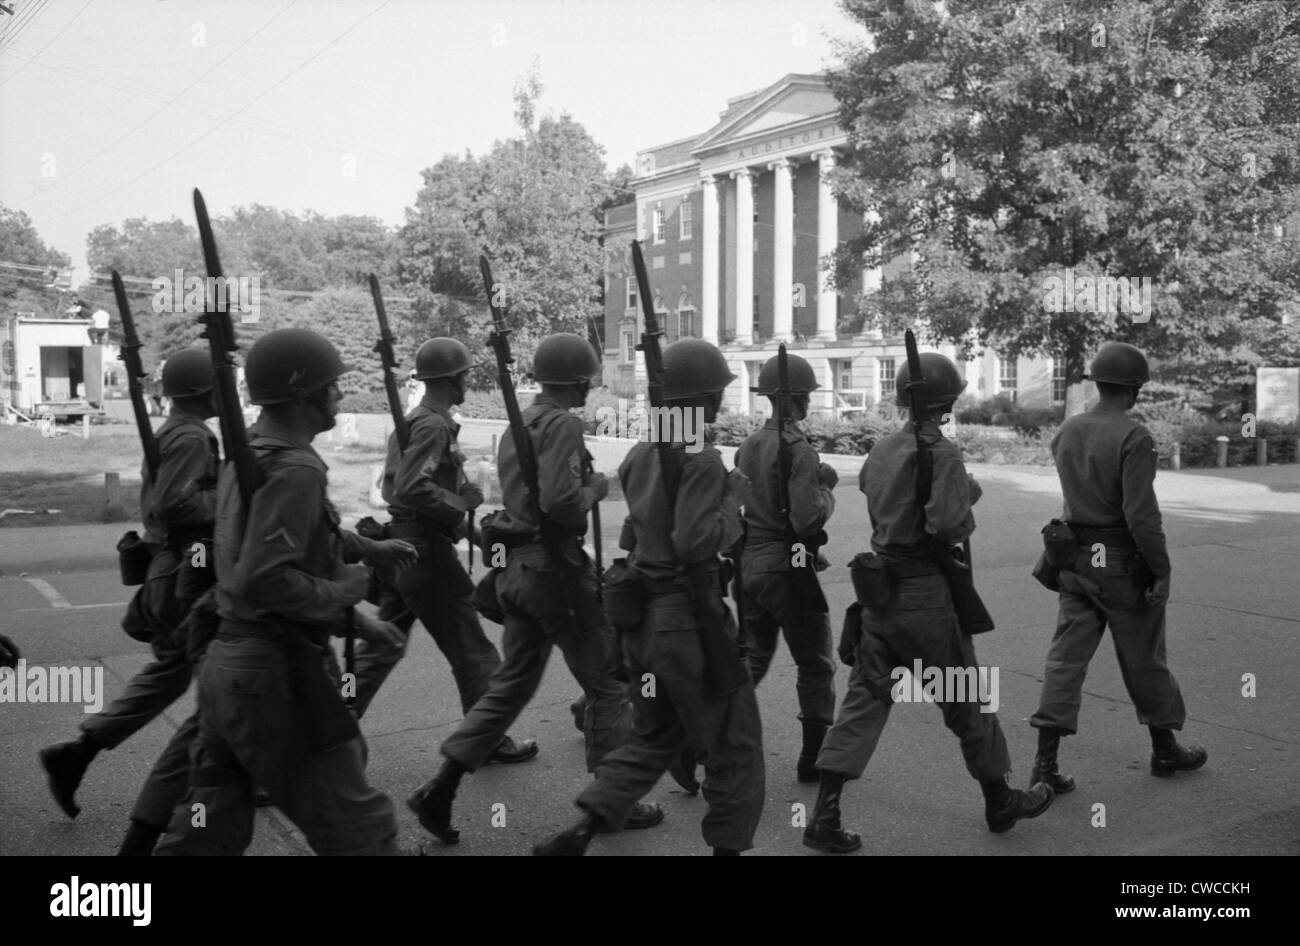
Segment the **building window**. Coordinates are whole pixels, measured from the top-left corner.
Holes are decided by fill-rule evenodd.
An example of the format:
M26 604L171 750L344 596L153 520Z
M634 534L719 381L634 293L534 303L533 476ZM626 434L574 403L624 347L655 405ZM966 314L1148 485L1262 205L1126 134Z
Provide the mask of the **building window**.
M1061 357L1054 357L1052 361L1051 400L1053 404L1065 403L1067 390L1065 358Z
M833 375L835 386L835 390L848 390L853 388L852 359L836 359Z
M998 393L1007 395L1013 403L1017 400L1017 390L1018 386L1017 375L1017 365L1015 357L998 356L998 375L999 389Z
M894 397L896 390L895 378L896 374L896 361L894 357L877 358L878 366L879 398L881 402Z
M622 359L624 364L634 364L636 359L635 334L632 330L625 330L622 334L623 343L622 350L623 355Z
M679 323L678 338L700 338L697 311L692 307L679 309L678 315Z
M630 276L626 278L626 308L630 310L635 310L638 305L637 286L635 277Z
M653 241L656 245L665 242L664 213L662 208L655 208L653 212Z
M682 202L679 215L679 239L684 241L692 239L693 221L693 215L692 205L688 202Z

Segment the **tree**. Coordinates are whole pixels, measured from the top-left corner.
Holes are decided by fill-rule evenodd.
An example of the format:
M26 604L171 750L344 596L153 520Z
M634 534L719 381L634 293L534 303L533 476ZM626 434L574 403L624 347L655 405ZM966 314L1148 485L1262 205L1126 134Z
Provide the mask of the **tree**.
M1106 339L1129 340L1153 354L1200 362L1227 352L1248 358L1252 341L1276 332L1300 291L1295 264L1298 233L1274 231L1300 209L1300 166L1295 145L1300 93L1300 21L1292 4L1237 4L1227 0L1099 0L1085 5L1053 0L951 0L946 5L910 0L845 0L844 9L872 32L873 44L842 44L843 65L829 74L853 148L837 177L837 189L853 208L879 218L841 248L834 261L837 285L846 285L866 260L872 266L910 253L914 265L861 307L870 316L926 321L931 337L1008 353L1063 355L1068 383L1081 381L1088 355ZM1150 279L1152 308L1148 322L1112 312L1054 311L1051 291L1068 270L1077 276L1124 276Z
M599 290L602 274L599 209L609 193L603 150L569 114L536 118L536 104L543 88L535 71L516 86L516 116L521 136L496 143L485 156L447 156L423 172L424 183L401 231L399 274L414 301L415 314L433 330L447 331L475 344L486 335L488 315L478 264L479 254L487 251L503 293L521 365L527 369L534 346L544 336L561 330L586 335L589 319L601 317Z
M49 313L60 304L55 294L46 289L48 268L66 267L70 265L70 257L46 245L26 212L9 208L0 203L0 263L13 265L0 266L0 311L32 311Z

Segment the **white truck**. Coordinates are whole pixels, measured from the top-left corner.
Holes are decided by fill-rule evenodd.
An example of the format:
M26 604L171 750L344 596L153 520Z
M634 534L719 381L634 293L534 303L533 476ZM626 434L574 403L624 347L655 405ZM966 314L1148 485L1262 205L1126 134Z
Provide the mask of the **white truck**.
M104 345L93 343L102 337L91 318L42 318L32 313L0 313L0 414L17 413L26 420L46 416L67 420L80 420L83 416L102 414L105 362Z

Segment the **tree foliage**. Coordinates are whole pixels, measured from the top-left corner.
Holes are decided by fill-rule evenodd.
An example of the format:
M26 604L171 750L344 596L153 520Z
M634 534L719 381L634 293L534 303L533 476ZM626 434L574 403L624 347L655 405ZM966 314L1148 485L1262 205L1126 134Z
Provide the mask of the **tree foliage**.
M19 265L15 267L0 267L0 308L4 311L30 311L53 315L59 303L59 293L45 289L47 274L17 267L67 267L71 263L67 255L47 245L26 213L0 204L0 261Z

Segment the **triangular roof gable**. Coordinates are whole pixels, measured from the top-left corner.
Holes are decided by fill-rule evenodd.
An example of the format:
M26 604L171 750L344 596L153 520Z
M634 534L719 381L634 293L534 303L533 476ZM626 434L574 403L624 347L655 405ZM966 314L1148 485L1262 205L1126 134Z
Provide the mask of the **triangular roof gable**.
M750 134L787 125L819 115L838 113L839 104L821 76L792 74L786 76L743 105L734 115L728 115L699 139L692 150L696 152L706 150L720 142L744 137Z

